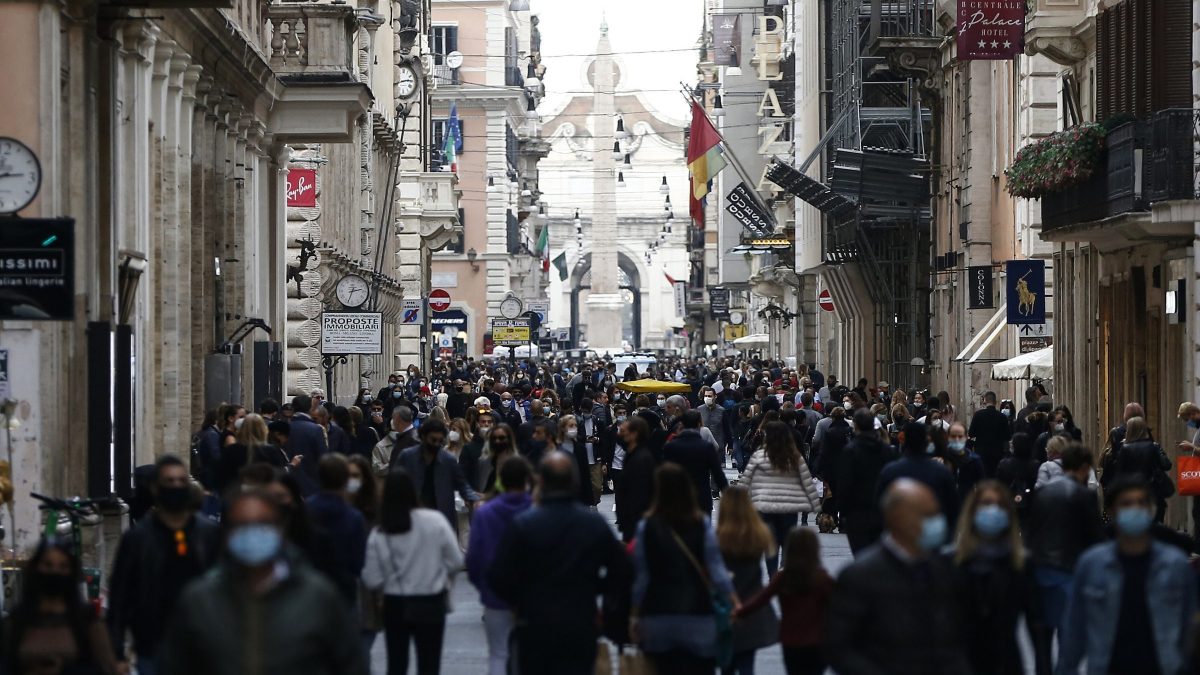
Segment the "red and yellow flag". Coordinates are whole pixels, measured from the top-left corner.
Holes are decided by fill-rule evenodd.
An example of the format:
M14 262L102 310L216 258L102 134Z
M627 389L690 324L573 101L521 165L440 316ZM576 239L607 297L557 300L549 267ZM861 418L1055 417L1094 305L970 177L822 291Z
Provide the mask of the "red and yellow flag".
M690 209L693 219L697 219L696 226L703 227L703 201L710 190L709 184L726 165L721 144L723 140L719 133L714 127L702 107L693 99L692 104L692 119L690 128L687 158L691 184Z

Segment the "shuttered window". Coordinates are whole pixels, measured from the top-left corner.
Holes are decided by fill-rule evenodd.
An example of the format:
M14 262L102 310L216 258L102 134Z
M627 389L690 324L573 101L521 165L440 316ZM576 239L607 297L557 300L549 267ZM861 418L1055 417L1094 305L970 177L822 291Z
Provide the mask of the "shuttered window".
M1103 120L1122 114L1144 117L1155 111L1177 107L1190 108L1192 104L1191 77L1191 48L1192 0L1125 0L1099 13L1097 20L1097 118Z

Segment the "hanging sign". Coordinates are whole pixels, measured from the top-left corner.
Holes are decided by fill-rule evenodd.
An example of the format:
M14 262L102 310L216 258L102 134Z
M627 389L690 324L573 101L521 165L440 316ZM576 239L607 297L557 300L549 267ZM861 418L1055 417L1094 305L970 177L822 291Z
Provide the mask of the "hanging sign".
M739 66L739 61L738 49L741 37L740 24L740 15L734 14L725 14L713 16L713 44L715 52L714 59L714 64L718 66Z
M322 332L321 339L321 354L348 355L377 355L382 353L382 312L326 312L321 315Z
M968 281L968 309L974 310L979 309L994 309L994 295L993 274L991 266L972 266L967 269Z
M1006 263L1006 276L1007 324L1023 325L1044 324L1046 320L1045 275L1045 260L1011 260Z
M676 281L673 285L675 309L676 315L682 317L687 316L686 307L686 282L682 281Z
M961 60L1008 60L1022 53L1024 46L1026 0L957 0L957 57Z
M709 288L710 310L710 314L713 319L718 320L728 319L730 310L729 303L729 289L719 287Z
M315 188L317 171L313 169L289 169L286 178L286 198L288 207L297 207L308 208L316 206L316 193Z
M5 217L0 219L0 320L72 320L74 316L74 220L69 218L46 219Z
M726 198L726 210L750 233L757 238L765 237L774 231L769 216L752 196L748 187L743 181L730 191Z
M529 318L524 317L509 319L503 319L495 318L491 319L491 331L493 344L500 346L510 346L510 347L527 345L531 340L531 327Z

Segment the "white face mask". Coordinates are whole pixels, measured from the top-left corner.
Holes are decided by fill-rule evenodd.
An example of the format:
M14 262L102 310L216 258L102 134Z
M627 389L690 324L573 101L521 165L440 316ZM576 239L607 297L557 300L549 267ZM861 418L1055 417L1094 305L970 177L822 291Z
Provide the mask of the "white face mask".
M704 400L705 405L709 405L709 406L713 405L715 401L714 397L708 396L710 397L705 397Z
M454 443L458 442L461 438L461 434L455 430L450 430L447 436L447 441L450 443Z
M573 440L578 437L578 428L568 428L565 433L565 438Z
M235 429L236 429L240 430L242 428L244 421L245 418L240 418L235 421Z
M348 493L353 494L357 494L362 486L362 480L359 478L349 478L346 489Z
M666 399L661 397L657 399L657 402L660 407L661 406L665 405Z

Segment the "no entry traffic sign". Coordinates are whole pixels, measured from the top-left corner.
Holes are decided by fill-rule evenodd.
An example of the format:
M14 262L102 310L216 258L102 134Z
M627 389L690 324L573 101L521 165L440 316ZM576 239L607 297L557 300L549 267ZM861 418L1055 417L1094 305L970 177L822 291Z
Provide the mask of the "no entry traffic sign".
M449 292L443 289L434 289L429 296L429 308L435 312L442 312L449 309L451 300Z
M820 308L825 311L830 312L835 311L832 295L828 289L824 289L819 295L818 302Z

